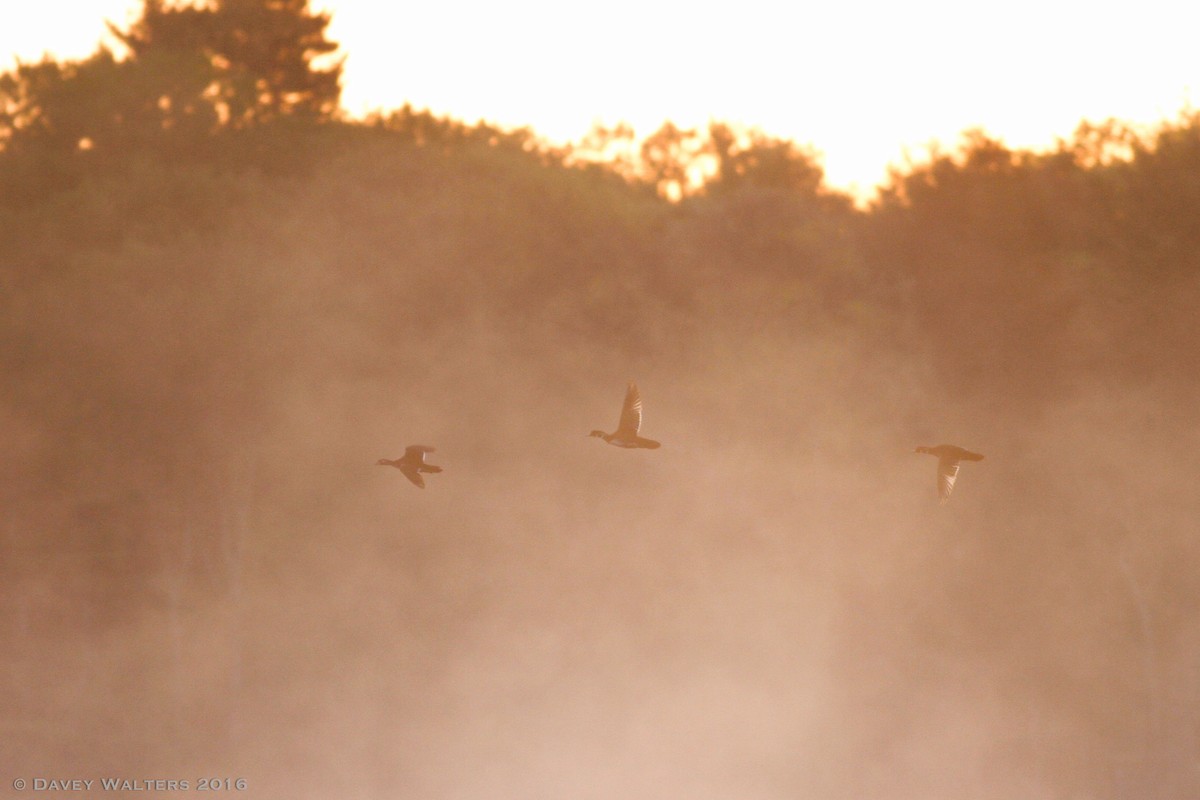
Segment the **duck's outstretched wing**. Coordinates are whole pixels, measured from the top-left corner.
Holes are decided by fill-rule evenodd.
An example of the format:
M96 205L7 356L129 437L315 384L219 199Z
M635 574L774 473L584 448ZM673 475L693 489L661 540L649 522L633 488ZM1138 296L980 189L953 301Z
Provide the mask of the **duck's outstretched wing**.
M417 467L412 464L405 463L398 466L403 475L419 488L425 488L425 483Z
M938 476L938 489L940 502L945 503L948 499L954 487L960 466L959 461L952 459L939 459L937 472Z
M406 448L404 456L407 459L412 459L419 462L424 460L424 454L435 452L435 448L430 446L420 445L411 445Z
M640 429L642 421L642 402L639 391L635 383L630 382L627 391L621 413L617 430L617 434L627 437L632 437L637 435Z

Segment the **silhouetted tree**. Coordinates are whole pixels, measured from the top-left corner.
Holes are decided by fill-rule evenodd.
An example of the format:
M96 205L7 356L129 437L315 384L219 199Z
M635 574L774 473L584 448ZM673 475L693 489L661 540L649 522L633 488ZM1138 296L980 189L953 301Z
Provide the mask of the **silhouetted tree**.
M803 149L790 140L774 138L755 130L739 133L726 124L713 122L708 130L711 149L717 160L716 172L706 184L706 191L726 191L749 185L764 188L788 189L811 195L817 192L824 178L824 173L814 154Z
M59 63L47 58L35 64L18 64L17 70L0 76L0 140L10 154L34 151L61 153L85 152L94 149L111 150L115 144L130 151L173 125L168 115L169 98L186 87L199 92L206 80L193 69L185 71L180 64L162 64L155 70L138 69L128 62L118 62L109 50L102 48L86 60Z
M669 121L644 140L640 149L640 163L643 180L656 188L660 195L671 200L677 200L693 192L702 180L700 161L704 156L706 148L705 142L694 130L678 128Z
M165 109L176 115L189 115L202 105L213 107L222 124L234 128L244 128L286 116L315 120L330 119L336 111L340 93L341 60L325 68L314 67L314 60L333 53L338 47L324 35L331 15L311 13L307 0L217 0L210 6L167 6L163 0L145 0L142 15L126 32L110 25L111 31L131 50L133 61L157 71L166 63L202 61L207 68L209 80L200 88L191 83L173 86L158 99Z
M309 13L307 0L219 0L210 6L169 5L162 0L145 0L142 16L125 32L111 28L132 54L120 62L104 47L85 60L60 62L47 58L0 75L0 148L7 156L0 182L19 195L72 184L88 164L116 166L133 157L158 152L204 158L204 142L219 130L252 128L282 118L318 121L333 118L340 93L340 61L319 70L312 61L337 49L323 34L330 15Z
M127 157L163 148L169 120L158 101L166 83L179 79L178 72L138 70L127 62L117 62L109 50L102 49L86 60L60 63L47 58L38 63L19 64L15 70L0 76L0 147L4 157L0 167L0 199L18 204L31 197L73 185L85 171L98 165L117 166ZM204 122L193 117L191 128L208 131ZM177 125L174 134L182 133L185 126Z
M631 182L638 182L639 156L640 148L636 145L634 129L627 123L622 122L611 128L596 123L581 141L570 148L567 161L572 164L601 168L612 172Z

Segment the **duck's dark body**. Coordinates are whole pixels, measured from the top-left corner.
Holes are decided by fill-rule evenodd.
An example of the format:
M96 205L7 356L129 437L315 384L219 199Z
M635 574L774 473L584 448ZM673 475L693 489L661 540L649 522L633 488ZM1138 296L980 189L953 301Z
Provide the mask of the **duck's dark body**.
M443 471L441 467L426 463L424 459L425 454L434 452L435 448L422 445L413 445L406 448L404 455L397 460L380 459L376 465L389 466L397 468L414 484L420 488L425 488L425 483L420 473L439 473Z
M983 461L984 456L955 445L942 444L932 447L917 447L914 452L932 455L938 458L938 465L937 469L939 500L943 504L947 501L954 487L961 461Z
M642 419L642 404L639 391L635 383L630 381L627 391L617 429L611 434L598 430L594 430L588 435L600 438L612 445L625 448L634 448L655 449L661 446L659 442L639 436Z

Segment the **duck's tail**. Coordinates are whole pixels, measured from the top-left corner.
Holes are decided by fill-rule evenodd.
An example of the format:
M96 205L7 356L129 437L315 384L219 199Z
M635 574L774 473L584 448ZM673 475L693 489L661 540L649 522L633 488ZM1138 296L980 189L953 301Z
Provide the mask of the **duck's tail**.
M440 473L444 470L439 466L429 464L425 464L420 467L420 472L433 473Z
M980 461L984 459L984 455L972 452L966 452L961 456L961 460L976 461Z

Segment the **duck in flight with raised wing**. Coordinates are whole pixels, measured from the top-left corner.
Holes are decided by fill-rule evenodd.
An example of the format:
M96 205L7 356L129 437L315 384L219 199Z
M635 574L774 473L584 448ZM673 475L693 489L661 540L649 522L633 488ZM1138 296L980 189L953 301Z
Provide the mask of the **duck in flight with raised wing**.
M984 456L954 445L942 444L932 447L917 447L914 452L932 455L938 458L937 472L938 480L938 491L941 505L946 503L954 487L961 461L983 461Z
M661 446L659 442L641 437L639 433L642 421L642 403L639 391L635 383L630 381L622 409L618 426L615 432L611 434L598 430L594 430L588 435L601 438L610 444L625 448L638 448L655 449Z
M406 448L404 455L397 460L380 459L376 465L396 467L414 484L420 488L425 488L425 482L420 473L439 473L443 471L441 467L425 463L425 454L436 451L433 447L422 445L413 445Z

